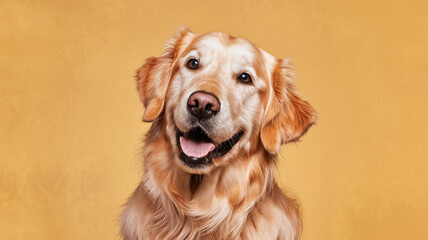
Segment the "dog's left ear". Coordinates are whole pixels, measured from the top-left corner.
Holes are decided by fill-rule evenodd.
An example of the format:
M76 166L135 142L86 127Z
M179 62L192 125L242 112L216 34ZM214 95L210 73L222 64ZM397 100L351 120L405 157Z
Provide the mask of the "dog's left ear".
M270 100L266 107L265 117L261 131L261 140L264 147L268 152L274 154L279 152L281 145L289 142L296 141L309 129L309 127L316 123L317 118L316 113L310 104L301 97L297 92L294 84L292 66L286 58L281 60L277 60L276 66L273 68L271 76L271 83L272 87Z
M173 64L177 57L183 44L182 39L192 32L186 27L181 27L173 37L168 42L165 49L167 51L159 57L154 57L148 58L142 67L137 70L136 78L137 80L137 89L139 92L141 100L145 108L145 111L143 117L143 121L148 122L154 121L163 111L165 97L171 76L170 77Z

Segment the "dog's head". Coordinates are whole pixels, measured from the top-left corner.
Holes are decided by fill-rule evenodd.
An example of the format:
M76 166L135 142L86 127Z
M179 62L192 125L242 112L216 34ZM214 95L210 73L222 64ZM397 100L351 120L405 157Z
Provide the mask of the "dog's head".
M274 155L278 152L281 145L299 139L316 120L316 115L312 107L295 90L291 66L288 60L276 58L244 39L232 37L226 34L217 32L201 35L194 34L186 28L181 28L167 44L166 53L162 56L149 58L137 73L137 86L145 109L143 120L148 122L155 121L161 118L164 125L163 129L170 143L177 163L187 171L193 173L206 173L216 167L224 165L242 156L247 156L254 151L264 151Z

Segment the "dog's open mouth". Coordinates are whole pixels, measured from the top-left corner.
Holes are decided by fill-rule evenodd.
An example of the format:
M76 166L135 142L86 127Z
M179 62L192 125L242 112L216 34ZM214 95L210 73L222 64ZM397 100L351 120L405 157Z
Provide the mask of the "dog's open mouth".
M217 158L222 156L229 152L233 147L239 140L242 135L243 135L244 131L241 131L237 133L229 139L223 142L216 145L208 136L202 128L196 127L186 133L181 132L177 127L176 133L177 143L179 150L179 156L182 161L188 166L194 168L206 164L212 163L212 158Z

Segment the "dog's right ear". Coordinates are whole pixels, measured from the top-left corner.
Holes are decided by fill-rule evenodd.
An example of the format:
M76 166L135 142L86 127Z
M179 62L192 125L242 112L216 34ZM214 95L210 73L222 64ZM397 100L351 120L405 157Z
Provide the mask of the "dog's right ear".
M143 121L147 122L151 122L158 118L163 110L165 97L171 76L172 65L178 56L182 46L182 39L192 32L186 27L181 27L173 37L168 42L165 48L166 52L162 55L158 57L152 57L148 58L142 67L137 70L136 78L137 82L137 89L139 92L141 100L145 108L145 111L143 117Z

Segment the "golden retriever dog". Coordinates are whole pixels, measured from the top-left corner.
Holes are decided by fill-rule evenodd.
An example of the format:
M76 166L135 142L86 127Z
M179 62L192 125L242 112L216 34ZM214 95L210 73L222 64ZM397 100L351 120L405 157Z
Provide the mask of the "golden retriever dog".
M145 108L143 122L153 122L146 136L143 150L144 172L141 182L126 204L121 217L121 234L125 240L183 240L210 239L214 240L241 239L274 240L279 239L296 240L300 238L302 225L298 205L294 199L286 196L276 184L274 174L280 145L298 140L316 121L316 115L311 105L296 92L289 60L276 58L244 39L217 32L205 34L195 34L183 26L167 44L165 53L161 56L148 58L145 63L137 72L137 88Z

